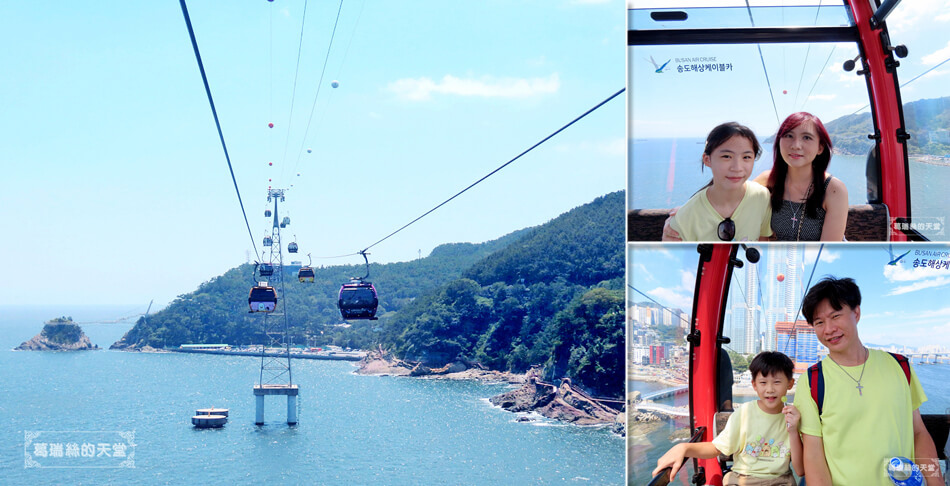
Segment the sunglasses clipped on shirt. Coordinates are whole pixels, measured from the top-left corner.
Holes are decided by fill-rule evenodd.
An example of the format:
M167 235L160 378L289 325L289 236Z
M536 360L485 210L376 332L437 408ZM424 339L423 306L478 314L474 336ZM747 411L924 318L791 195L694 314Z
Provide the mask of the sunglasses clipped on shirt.
M735 222L728 217L727 216L718 226L717 231L719 239L723 241L731 241L735 238L736 230Z

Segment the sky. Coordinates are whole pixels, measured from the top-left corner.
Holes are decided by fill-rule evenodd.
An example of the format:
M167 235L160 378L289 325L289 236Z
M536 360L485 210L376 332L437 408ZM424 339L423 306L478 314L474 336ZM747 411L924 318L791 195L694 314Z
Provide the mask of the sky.
M780 120L796 111L810 111L825 122L857 112L869 103L864 77L843 69L844 62L859 55L855 44L771 44L732 46L640 46L628 48L628 66L631 82L629 138L703 137L719 122L738 120L763 137L774 134ZM950 0L916 0L901 3L886 20L892 43L906 45L909 55L899 60L898 79L903 84L950 58ZM774 8L772 19L759 13L757 26L843 25L847 23L840 1L822 1L820 7ZM900 97L904 103L923 99L950 96L950 61L902 88ZM725 26L728 17L719 13L729 11L733 27L748 27L749 15L743 2L727 2L742 7L731 9L695 9L689 22L708 21L708 25ZM730 67L725 71L682 72L677 69L691 63L681 59L711 58ZM771 5L782 3L787 5L820 4L816 1L803 0L792 2L765 2ZM633 2L639 8L656 7L658 2ZM649 21L642 24L655 28L657 23ZM656 73L667 61L671 61L661 73Z
M823 245L819 256L819 244L804 245L804 283L815 269L812 285L825 276L849 277L855 280L862 293L861 317L858 326L861 342L882 345L894 344L917 348L935 345L950 349L950 306L946 299L950 278L950 269L929 267L929 261L945 262L950 267L950 246L933 244L851 244ZM666 306L691 312L698 258L696 246L689 244L667 245L628 245L628 284ZM768 244L758 246L764 252L759 264L759 273L767 271L764 267L768 251L777 251L786 245ZM648 300L640 294L628 288L628 302L644 302ZM729 292L736 291L735 278ZM928 261L928 267L918 265L924 260ZM906 254L893 265L887 264Z
M303 32L304 0L190 1L187 5L251 231L246 227L178 2L58 2L41 0L0 4L0 152L0 215L7 224L0 250L7 258L0 305L130 304L157 309L208 280L255 257L272 226L264 216L268 186L288 189L278 212L292 221L282 234L284 242L297 241L304 264L310 252L314 265L359 264L362 258L319 259L357 252L415 219L625 87L625 11L621 0L342 2L308 2ZM372 263L413 260L443 243L488 241L524 227L541 224L577 206L625 186L625 103L623 94L519 160L412 226L369 250Z

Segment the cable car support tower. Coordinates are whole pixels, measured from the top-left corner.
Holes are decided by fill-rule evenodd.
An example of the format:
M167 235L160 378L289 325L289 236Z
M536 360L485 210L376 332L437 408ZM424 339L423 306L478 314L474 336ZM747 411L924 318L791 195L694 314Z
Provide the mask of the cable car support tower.
M256 401L256 425L264 425L264 396L269 395L283 395L287 397L287 424L292 425L297 424L297 412L296 401L299 390L298 385L292 382L289 329L286 295L283 291L282 249L279 231L289 223L289 219L280 220L278 214L278 203L285 200L284 189L269 189L267 199L268 203L273 200L274 204L270 251L270 263L274 270L272 285L277 292L278 302L274 313L263 313L263 335L266 342L262 343L260 377L253 390Z

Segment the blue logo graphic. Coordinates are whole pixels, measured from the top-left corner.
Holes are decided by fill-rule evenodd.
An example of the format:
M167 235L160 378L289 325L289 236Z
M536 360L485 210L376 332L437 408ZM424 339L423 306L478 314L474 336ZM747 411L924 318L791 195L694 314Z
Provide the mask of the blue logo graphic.
M652 56L651 55L649 60L653 65L655 69L654 73L663 73L663 71L669 63L670 63L671 59L665 62L662 66L658 65L656 61L654 60Z

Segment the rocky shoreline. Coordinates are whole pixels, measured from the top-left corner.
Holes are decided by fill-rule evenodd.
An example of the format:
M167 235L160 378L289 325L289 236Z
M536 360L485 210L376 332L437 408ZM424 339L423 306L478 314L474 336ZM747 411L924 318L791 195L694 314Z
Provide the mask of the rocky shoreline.
M490 403L511 412L533 412L548 418L578 425L611 425L614 431L622 435L625 431L625 413L602 405L574 387L568 379L564 379L560 385L547 384L540 381L533 369L524 374L489 370L456 362L450 363L440 368L431 368L419 363L413 363L401 360L382 350L373 351L360 362L356 374L382 376L407 376L428 379L474 380L486 383L502 383L522 386L490 398ZM531 417L523 416L518 421L531 421Z

